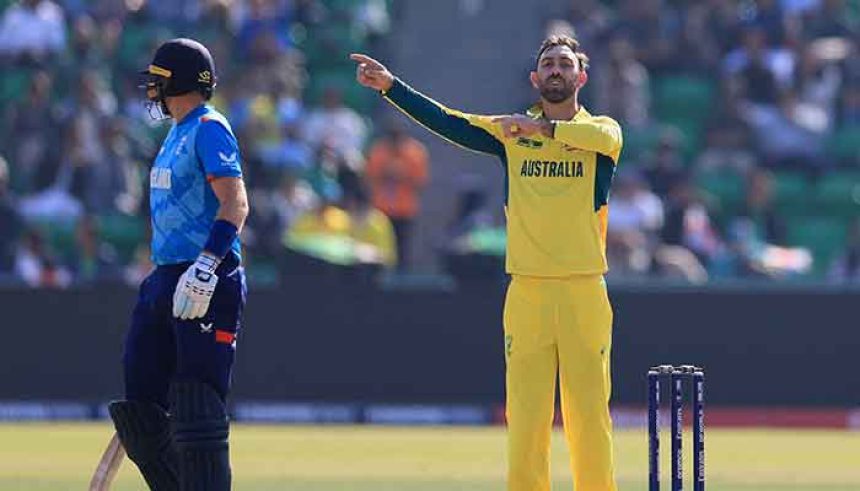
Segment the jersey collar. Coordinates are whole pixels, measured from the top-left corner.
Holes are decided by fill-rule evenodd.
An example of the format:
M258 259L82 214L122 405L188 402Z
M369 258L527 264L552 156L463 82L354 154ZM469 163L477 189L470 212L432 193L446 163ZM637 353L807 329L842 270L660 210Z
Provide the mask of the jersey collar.
M207 107L205 104L201 104L195 108L185 115L182 120L177 123L177 125L182 125L197 118L201 116L207 112Z
M533 105L526 111L526 115L534 119L538 119L543 117L543 111L541 103L539 101ZM580 105L580 109L574 116L570 121L576 121L581 119L590 117L590 114L583 105Z

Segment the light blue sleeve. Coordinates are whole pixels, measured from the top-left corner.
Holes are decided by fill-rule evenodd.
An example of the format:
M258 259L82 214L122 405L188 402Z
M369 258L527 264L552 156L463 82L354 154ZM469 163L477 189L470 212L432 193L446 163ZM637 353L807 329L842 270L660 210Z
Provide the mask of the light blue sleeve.
M195 141L195 150L206 174L209 179L220 177L242 177L241 159L236 138L225 126L215 119L206 119L199 126Z

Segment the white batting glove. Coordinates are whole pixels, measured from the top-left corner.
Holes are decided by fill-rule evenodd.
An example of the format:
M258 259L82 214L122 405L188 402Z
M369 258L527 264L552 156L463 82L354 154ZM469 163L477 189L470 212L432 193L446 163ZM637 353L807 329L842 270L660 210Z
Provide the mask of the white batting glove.
M190 266L180 278L177 284L173 299L173 316L180 319L192 319L204 316L208 310L210 302L218 281L215 271L220 261L213 256L203 252L197 259L195 263Z

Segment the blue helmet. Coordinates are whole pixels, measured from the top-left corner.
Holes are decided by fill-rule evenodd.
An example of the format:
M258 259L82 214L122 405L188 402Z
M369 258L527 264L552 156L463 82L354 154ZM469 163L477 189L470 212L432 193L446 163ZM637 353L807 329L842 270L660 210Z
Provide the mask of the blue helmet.
M195 40L184 38L177 38L163 43L157 50L150 65L141 73L145 78L143 87L146 91L146 96L150 104L159 106L163 114L170 115L164 102L166 97L177 96L192 92L199 92L207 101L211 98L216 82L215 68L213 59L207 48Z

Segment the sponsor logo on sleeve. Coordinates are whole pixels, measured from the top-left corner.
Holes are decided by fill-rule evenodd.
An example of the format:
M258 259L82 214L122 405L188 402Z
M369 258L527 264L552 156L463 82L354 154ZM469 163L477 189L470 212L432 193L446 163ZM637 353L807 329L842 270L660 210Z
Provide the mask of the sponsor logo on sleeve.
M230 167L237 165L238 155L236 151L232 152L229 156L224 153L219 151L218 154L222 165Z

